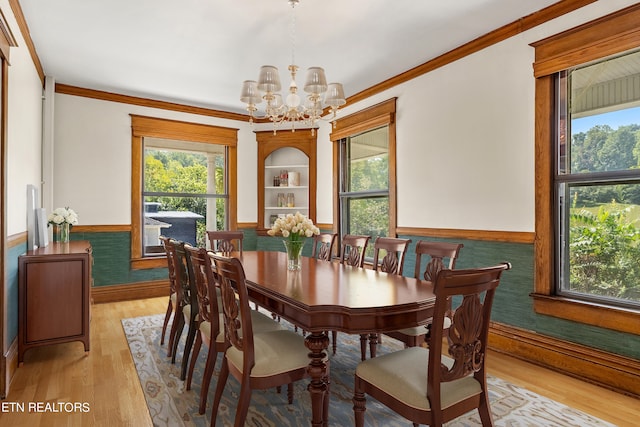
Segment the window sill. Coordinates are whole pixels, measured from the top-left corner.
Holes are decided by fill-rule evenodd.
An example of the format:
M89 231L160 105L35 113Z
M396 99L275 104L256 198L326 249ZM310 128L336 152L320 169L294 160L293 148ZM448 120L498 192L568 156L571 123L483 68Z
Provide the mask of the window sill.
M131 269L136 270L148 269L159 268L167 268L167 260L166 256L159 256L161 257L131 259Z
M622 332L640 335L640 312L634 310L617 307L561 297L532 293L531 296L534 300L534 311L538 314L546 315L590 325L609 329Z

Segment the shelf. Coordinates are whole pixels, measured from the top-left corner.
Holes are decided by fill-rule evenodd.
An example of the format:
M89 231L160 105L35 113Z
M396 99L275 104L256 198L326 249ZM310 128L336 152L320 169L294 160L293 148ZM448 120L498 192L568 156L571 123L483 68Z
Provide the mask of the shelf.
M308 165L300 164L297 165L264 165L265 170L266 169L274 169L285 170L288 168L305 168L305 169L309 167Z
M295 190L296 189L308 189L308 186L266 186L265 189L274 190L288 189L287 190L291 189Z
M285 207L277 207L265 206L265 210L307 210L308 208L307 206L303 206Z

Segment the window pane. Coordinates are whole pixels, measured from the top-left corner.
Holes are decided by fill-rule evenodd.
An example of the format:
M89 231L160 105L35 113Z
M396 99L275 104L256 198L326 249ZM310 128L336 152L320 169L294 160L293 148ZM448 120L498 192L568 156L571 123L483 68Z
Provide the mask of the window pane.
M570 279L563 282L563 290L640 303L640 235L639 222L640 214L640 182L632 184L616 185L567 185L569 206L568 223L568 258L566 267Z
M349 176L346 191L353 192L386 189L388 189L389 183L388 158L388 128L385 127L374 130L349 138Z
M366 254L367 257L373 257L373 243L378 236L387 236L389 227L389 208L388 197L381 197L377 198L349 199L349 207L348 226L349 234L363 235L367 235L371 236L371 243L368 247Z
M205 230L226 229L227 203L224 166L225 164L224 147L207 144L161 140L145 138L143 200L144 204L143 255L164 254L159 237L163 235L201 247L206 246ZM207 151L196 151L201 148Z
M571 151L570 173L589 173L637 169L639 165L640 146L637 147L640 118L640 51L570 71Z

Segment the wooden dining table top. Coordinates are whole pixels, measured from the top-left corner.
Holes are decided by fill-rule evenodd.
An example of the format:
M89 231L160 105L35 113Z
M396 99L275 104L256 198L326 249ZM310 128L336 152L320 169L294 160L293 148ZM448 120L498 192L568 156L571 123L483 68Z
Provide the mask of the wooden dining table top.
M435 300L432 282L344 265L338 262L329 262L302 256L302 268L298 271L287 271L287 256L285 252L269 251L245 251L231 255L241 259L245 271L249 296L260 305L308 331L334 330L351 333L361 333L384 332L424 324L432 317Z

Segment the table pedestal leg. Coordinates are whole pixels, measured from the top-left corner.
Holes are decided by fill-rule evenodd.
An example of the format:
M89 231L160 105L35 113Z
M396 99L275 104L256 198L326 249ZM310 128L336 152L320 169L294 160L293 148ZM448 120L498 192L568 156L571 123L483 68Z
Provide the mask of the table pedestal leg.
M310 393L312 406L312 426L316 427L327 426L328 420L328 402L329 398L328 377L328 372L326 360L327 355L326 351L329 345L329 339L326 333L320 332L308 333L305 339L305 345L310 351L309 355L310 361L308 368L308 372L311 379L308 389Z

